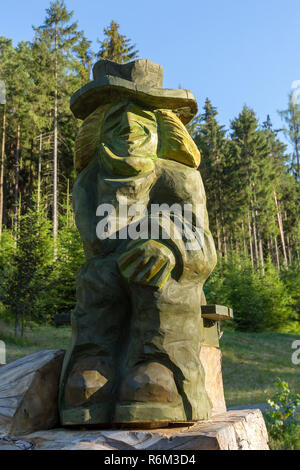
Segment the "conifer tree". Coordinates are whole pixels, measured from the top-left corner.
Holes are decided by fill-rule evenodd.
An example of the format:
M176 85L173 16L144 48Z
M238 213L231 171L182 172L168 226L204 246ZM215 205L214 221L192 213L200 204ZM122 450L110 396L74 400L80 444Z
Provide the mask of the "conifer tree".
M196 143L202 155L200 170L204 180L207 194L208 208L212 227L217 239L217 245L220 255L227 254L227 245L224 206L224 183L223 179L225 159L224 155L226 143L224 126L220 126L216 120L217 112L216 108L212 106L211 101L207 98L203 109L204 113L199 116L198 120L193 122L195 136L194 137Z
M0 283L0 303L15 317L15 333L21 335L27 320L48 321L55 313L71 311L75 300L75 274L83 262L83 252L71 209L70 194L74 179L73 156L74 141L80 124L71 114L69 106L70 95L89 80L94 57L89 39L78 28L62 0L51 1L43 25L34 29L35 35L32 43L22 41L14 47L9 38L0 37L0 78L6 85L6 106L0 106L0 162ZM299 184L300 107L290 97L288 108L280 113L287 126L286 132L293 146L293 152L290 156L268 116L260 126L254 111L245 106L232 123L229 132L219 123L217 110L207 98L203 111L186 127L199 147L202 157L200 169L205 187L211 229L221 261L206 286L209 301L234 307L236 319L235 327L246 330L290 328L291 298L295 301L294 310L299 310L300 221L299 212L300 189ZM97 56L124 63L137 57L138 52L130 39L120 33L118 24L113 21L104 33ZM53 234L56 241L56 252L53 258Z
M58 177L59 171L58 167L59 121L64 119L66 115L70 115L69 106L70 86L69 73L79 64L74 61L73 54L78 53L85 42L84 53L86 54L89 45L83 37L83 33L77 30L77 22L70 23L73 15L73 11L68 11L63 0L55 0L50 3L50 7L46 11L46 17L43 25L39 27L34 28L36 34L35 39L35 45L40 48L40 53L46 53L47 59L47 75L49 82L46 90L51 102L51 114L53 118L53 197L52 205L53 213L53 237L55 241L57 240L58 226Z
M132 60L138 57L138 50L135 49L135 44L131 44L131 40L126 37L125 35L121 35L119 31L119 26L116 22L112 21L109 27L104 28L104 35L105 37L103 41L98 41L101 46L99 51L96 57L103 59L108 59L120 63L124 63Z
M290 164L290 168L298 182L300 181L300 107L298 102L294 99L292 93L289 97L288 108L285 110L279 112L280 115L283 121L286 123L287 127L284 131L293 146L293 151L292 158Z
M17 244L10 258L9 264L6 268L1 287L3 303L9 308L14 317L15 323L15 336L23 336L26 320L41 319L42 315L39 305L43 296L46 292L49 281L49 276L53 268L52 258L53 250L51 232L51 224L47 217L42 200L38 211L36 201L36 195L34 195L31 208L27 210L26 214L21 216L19 221L20 227L18 234Z
M264 222L263 217L265 213L263 210L270 206L270 184L272 180L271 176L272 168L269 156L269 149L265 135L258 129L258 123L254 111L244 106L242 111L237 118L232 121L231 125L232 131L231 138L234 143L239 149L239 161L238 176L243 183L245 199L247 201L249 216L249 229L251 233L252 245L252 249L257 265L264 266L264 248L263 244L262 233Z

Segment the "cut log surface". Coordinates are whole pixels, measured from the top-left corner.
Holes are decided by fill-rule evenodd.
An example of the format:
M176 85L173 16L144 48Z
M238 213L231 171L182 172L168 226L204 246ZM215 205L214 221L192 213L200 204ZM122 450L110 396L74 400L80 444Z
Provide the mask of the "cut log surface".
M107 430L84 430L61 428L45 431L40 431L15 439L0 434L0 449L58 450L165 450L268 450L268 436L261 410L244 410L230 411L213 417L212 419L195 423L188 426L173 427L153 430L121 430L115 429Z
M38 352L1 367L0 372L0 450L37 450L41 449L57 450L61 449L76 450L185 450L263 450L268 449L268 436L262 413L259 409L236 410L217 413L209 420L190 423L184 422L161 429L121 429L116 426L108 426L104 429L80 429L59 427L57 399L59 379L64 355L64 350L47 350ZM208 369L213 368L215 373L206 383L213 406L214 413L225 408L221 378L221 355L217 349L204 347L201 352L203 361ZM219 382L219 390L217 395L213 389Z
M65 351L61 350L43 350L20 359L4 366L0 368L0 431L17 435L22 433L31 432L41 429L49 429L58 425L57 397L58 393L58 386L62 363Z
M233 318L233 311L232 309L225 306L215 305L202 305L201 308L201 317L216 321L225 320L229 320Z

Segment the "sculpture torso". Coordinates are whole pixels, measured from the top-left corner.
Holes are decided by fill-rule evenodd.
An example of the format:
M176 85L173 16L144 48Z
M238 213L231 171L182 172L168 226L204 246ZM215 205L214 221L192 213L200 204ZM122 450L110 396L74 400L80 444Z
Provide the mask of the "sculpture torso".
M133 222L132 216L122 221L122 226L116 228L116 238L98 239L95 229L101 218L96 216L97 207L102 204L112 204L117 212L125 197L129 206L136 204L143 205L151 211L151 204L178 204L184 209L184 204L191 204L194 216L197 205L203 207L202 222L205 241L199 249L188 252L180 242L176 241L183 263L187 265L191 277L191 262L199 281L201 280L200 271L206 277L211 269L210 264L215 257L213 240L209 231L205 192L199 171L194 168L195 162L200 159L199 153L187 131L174 114L165 110L166 121L161 125L161 111L144 110L137 105L126 102L106 108L103 119L100 141L95 149L95 156L79 176L75 184L73 197L76 222L88 257L98 254L105 254L116 250L120 252L125 249L126 240L119 238L121 228ZM168 126L169 136L165 139L163 126ZM203 270L206 263L208 268ZM182 160L182 163L174 160Z

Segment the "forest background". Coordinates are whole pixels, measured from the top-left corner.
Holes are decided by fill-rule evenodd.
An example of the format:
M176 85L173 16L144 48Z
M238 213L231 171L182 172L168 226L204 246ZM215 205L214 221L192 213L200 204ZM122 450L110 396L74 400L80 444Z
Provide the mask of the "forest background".
M26 325L52 322L55 314L71 311L74 306L76 273L84 261L80 238L74 223L71 194L76 175L73 163L74 140L81 123L74 118L69 108L69 100L72 93L90 80L92 65L97 59L106 58L122 63L139 57L138 46L122 32L120 27L114 20L106 27L96 49L74 19L74 15L62 0L51 2L41 25L33 27L32 41L22 41L14 46L10 38L0 37L0 77L6 88L6 103L0 106L1 138L0 159L0 317L13 319L15 336L23 336ZM231 306L234 311L233 329L250 332L271 331L300 333L300 232L299 209L300 154L300 109L295 94L290 94L285 109L280 112L282 129L274 129L269 115L260 123L254 110L245 105L237 116L233 116L228 129L219 122L217 107L208 97L194 120L187 126L202 155L200 170L205 185L210 225L218 253L218 265L205 286L207 302Z

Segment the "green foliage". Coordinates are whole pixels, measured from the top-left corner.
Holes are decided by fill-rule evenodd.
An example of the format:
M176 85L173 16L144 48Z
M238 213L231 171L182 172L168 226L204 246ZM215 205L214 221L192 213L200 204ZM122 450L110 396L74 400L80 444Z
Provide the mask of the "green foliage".
M300 425L298 424L290 431L284 434L284 436L280 439L276 439L270 438L269 444L272 451L273 450L300 450Z
M119 33L119 26L116 22L112 21L109 27L104 29L104 33L105 37L104 41L98 41L101 45L100 50L97 54L98 58L104 59L108 59L120 63L124 63L134 59L138 57L138 52L135 48L135 44L131 44L131 40L126 37L126 36Z
M231 251L249 256L253 266L264 268L264 264L268 257L280 268L294 262L297 255L299 262L299 236L300 232L299 211L299 185L288 170L289 157L286 153L286 147L278 138L278 131L273 130L269 117L261 127L253 110L244 105L241 112L231 123L230 136L218 122L216 109L207 98L202 112L188 127L202 155L200 169L207 195L207 204L211 228L220 257L226 259Z
M299 420L300 416L299 410L300 404L300 395L292 391L288 383L278 378L275 384L277 391L272 397L267 400L268 404L265 415L269 435L274 442L275 446L287 449L296 449L300 450L300 424ZM280 446L277 445L279 440Z
M65 208L65 214L60 217L60 228L57 250L58 254L54 262L53 259L54 247L52 239L52 227L48 217L44 199L41 200L38 207L34 196L32 206L20 219L19 235L16 241L12 235L12 231L4 231L1 242L0 249L1 274L0 283L0 299L5 308L15 320L15 332L17 336L23 334L25 324L41 323L50 320L57 312L72 311L76 301L76 273L84 261L82 244L69 207Z
M1 295L3 304L14 314L15 320L15 332L16 336L23 333L25 322L25 318L38 318L43 316L43 312L40 311L38 307L40 300L45 294L45 290L52 267L52 249L51 224L46 215L43 201L40 201L39 208L36 207L36 199L33 198L32 205L25 214L20 217L18 235L14 247L9 242L10 237L3 241L10 249L10 260L4 267L3 276L1 280Z
M53 278L55 282L54 288L50 292L50 298L48 298L47 305L48 310L51 316L57 313L69 312L73 310L76 300L76 274L84 262L84 255L81 240L73 219L66 213L65 215L60 217L60 227L57 251L58 255L53 273Z
M287 269L285 269L280 272L280 277L284 283L287 291L293 300L293 307L296 314L298 318L298 321L300 321L300 287L299 289L300 283L300 269L299 264L295 263Z
M83 32L79 30L77 21L73 21L73 12L68 10L63 0L56 0L51 2L49 7L46 11L46 16L43 24L37 27L33 27L35 34L32 50L35 60L40 65L34 70L33 79L36 86L35 97L37 104L39 120L43 123L40 130L42 134L51 132L51 143L54 139L53 132L55 124L55 107L57 106L58 116L57 120L59 140L58 150L59 154L59 167L66 179L73 175L73 144L79 125L70 110L69 101L73 92L85 84L89 79L93 54L90 49L91 42L86 39ZM59 185L65 190L65 180L61 180Z
M254 270L249 260L245 259L239 259L233 255L229 261L220 263L209 279L205 287L206 294L208 303L214 303L226 305L233 308L234 318L232 325L236 330L253 332L266 331L299 331L299 324L295 321L295 314L292 306L294 302L278 272L270 261L266 264L264 273L258 270Z
M293 146L293 152L292 157L290 161L290 168L295 177L298 182L300 181L300 153L299 149L300 143L300 107L298 102L293 99L293 95L291 93L289 97L288 107L287 109L279 112L280 116L287 126L288 127L283 130Z
M0 301L4 307L22 326L23 322L40 322L50 319L55 313L70 311L75 304L75 279L77 270L83 262L83 250L71 213L68 187L74 183L73 150L74 140L80 124L69 110L69 96L89 80L93 57L106 58L122 63L135 59L139 55L134 44L120 32L120 26L114 21L105 29L98 54L92 53L91 44L73 19L73 12L68 10L63 0L51 1L42 24L34 29L33 42L22 41L14 47L10 39L0 36L0 79L6 82L7 108L0 106L0 119L3 124L6 109L3 198L0 202L3 206L3 232L0 245ZM229 132L218 121L217 109L207 98L202 111L187 127L199 147L202 157L200 171L205 185L210 225L219 256L219 264L205 287L209 303L233 306L235 318L231 327L244 331L299 331L300 293L299 256L300 252L299 181L299 106L289 100L288 109L280 114L287 124L286 131L295 150L290 157L268 118L261 126L253 109L244 106L239 115L233 119ZM54 110L56 100L58 115L58 189L59 227L57 243L57 255L53 261L52 231ZM44 197L38 214L36 201L31 200L39 179ZM17 151L17 129L20 129L20 152ZM19 167L18 186L16 174Z

